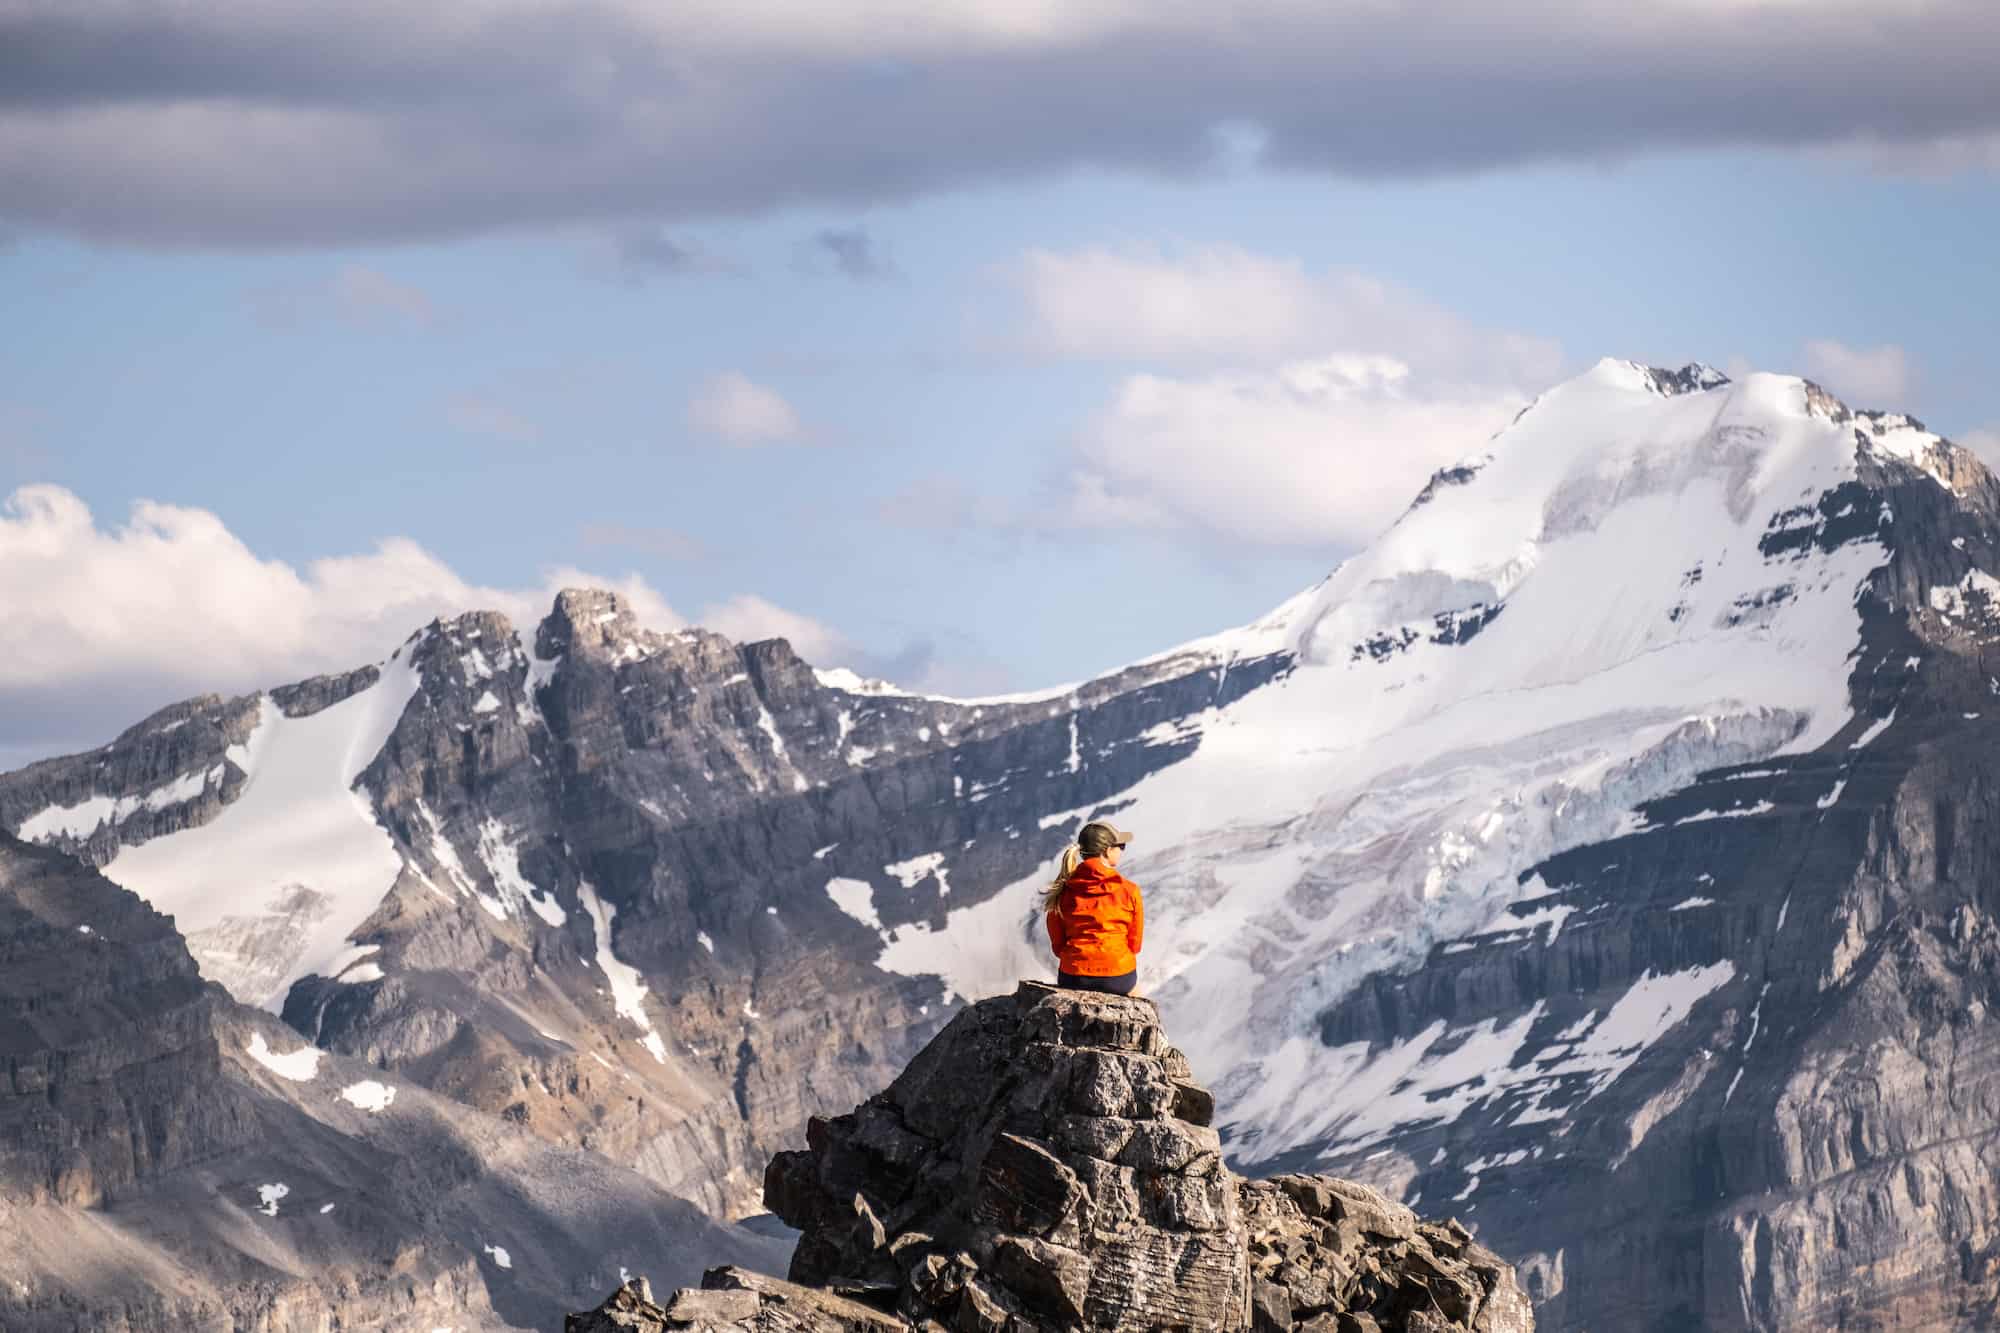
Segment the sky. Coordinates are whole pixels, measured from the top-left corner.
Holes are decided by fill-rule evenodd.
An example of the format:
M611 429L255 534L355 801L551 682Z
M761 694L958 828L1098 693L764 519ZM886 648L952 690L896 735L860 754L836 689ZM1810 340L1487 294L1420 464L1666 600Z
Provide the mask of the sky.
M1275 0L740 4L487 0L450 7L228 0L165 9L121 0L0 0L0 633L0 765L100 744L156 707L197 692L236 693L380 658L430 616L489 606L531 625L563 585L616 586L657 626L701 623L742 639L784 634L805 657L928 691L970 696L1074 681L1256 616L1315 581L1393 520L1433 470L1474 452L1534 394L1604 356L1807 374L1856 406L1900 409L1989 456L2000 456L2000 273L1989 234L2000 205L2000 31L1984 0L1720 0L1364 3Z

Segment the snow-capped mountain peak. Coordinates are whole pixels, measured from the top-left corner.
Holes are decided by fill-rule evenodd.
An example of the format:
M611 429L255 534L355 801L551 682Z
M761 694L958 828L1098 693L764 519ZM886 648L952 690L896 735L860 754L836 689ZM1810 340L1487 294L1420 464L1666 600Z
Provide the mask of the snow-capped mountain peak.
M1149 903L1144 983L1233 1111L1227 1146L1241 1163L1361 1168L1408 1196L1435 1188L1549 1249L1523 1269L1544 1299L1561 1301L1561 1252L1589 1247L1625 1164L1661 1154L1654 1182L1711 1177L1714 1126L1789 1115L1782 1143L1733 1147L1742 1227L1768 1225L1750 1196L1846 1163L1850 1139L1801 1120L1762 1024L1808 1034L1880 960L1884 883L1967 874L1954 801L1934 772L1893 820L1878 819L1927 743L1977 726L1999 690L1984 659L2000 636L2000 486L1978 461L1905 415L1852 410L1806 380L1608 361L1547 392L1459 465L1440 471L1379 539L1269 614L1089 681L999 699L942 700L807 666L785 644L643 629L615 593L568 591L531 635L481 613L431 626L383 664L250 697L177 704L99 750L0 776L0 824L84 856L177 915L205 971L318 1041L560 1135L580 1131L718 1210L742 1203L755 1165L813 1114L864 1099L963 1001L1049 974L1035 903L1051 861L1082 820L1109 814L1138 833L1128 865ZM1599 1173L1533 1177L1572 1211L1518 1210L1485 1186L1581 1152ZM1735 1253L1700 1222L1720 1208L1708 1194L1645 1233L1683 1228L1683 1276ZM1674 1298L1711 1314L1713 1291L1772 1291L1754 1246ZM1973 913L1911 953L1985 940ZM1855 1115L1892 1085L1862 1072ZM1788 1163L1785 1181L1742 1168L1749 1161ZM1578 1294L1586 1326L1616 1321Z

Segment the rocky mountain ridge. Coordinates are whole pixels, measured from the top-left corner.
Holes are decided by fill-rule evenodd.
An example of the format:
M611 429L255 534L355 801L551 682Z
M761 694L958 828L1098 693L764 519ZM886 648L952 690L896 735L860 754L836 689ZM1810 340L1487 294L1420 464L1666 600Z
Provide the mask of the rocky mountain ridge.
M782 1258L781 1243L714 1225L696 1209L599 1157L546 1145L519 1128L307 1044L273 1018L241 1007L200 977L169 920L64 854L0 837L0 1253L0 1327L15 1333L241 1331L300 1333L332 1327L541 1328L582 1295L617 1279L620 1263L675 1266L689 1279L721 1253L752 1264Z
M1071 689L998 701L923 699L806 666L784 645L644 631L612 594L570 592L530 634L483 614L430 625L382 663L246 699L177 704L101 749L0 776L0 824L88 859L174 917L203 969L322 1048L561 1147L594 1151L723 1216L756 1209L761 1164L821 1117L884 1086L962 1003L1046 973L1031 891L1076 823L1107 812L1140 831L1131 868L1149 896L1148 988L1230 1109L1221 1138L1235 1168L1364 1178L1405 1204L1447 1208L1516 1261L1546 1327L1765 1328L1976 1325L1996 1303L1990 1203L1972 1184L1991 1166L1988 926L1999 894L1980 833L1996 816L1983 752L2000 685L2000 492L1980 462L1901 415L1852 411L1802 380L1606 364L1544 395L1505 432L1437 479L1383 538L1263 620Z
M775 1157L766 1175L766 1202L803 1233L785 1285L723 1268L657 1307L644 1287L624 1287L594 1314L571 1317L566 1333L616 1328L895 1330L952 1328L1007 1333L1293 1330L1393 1329L1527 1333L1535 1322L1510 1268L1455 1223L1430 1224L1366 1186L1319 1175L1246 1182L1223 1165L1211 1093L1194 1081L1186 1056L1168 1044L1152 1002L1024 983L1017 994L986 999L961 1012L890 1087L844 1116L809 1122L808 1149Z
M342 895L283 847L242 870L235 911L176 913L202 964L246 1001L272 1006L318 1044L406 1074L488 1112L509 1114L553 1140L602 1150L720 1213L754 1208L759 1164L827 1098L856 1098L887 1078L948 1015L947 993L931 978L886 978L869 963L880 941L827 896L829 878L875 881L872 915L886 927L940 925L953 874L979 882L1027 873L1066 836L1038 812L1051 796L1088 812L1120 783L1188 752L1186 740L1148 734L1191 704L1230 698L1280 669L1276 660L1238 664L1225 682L1201 654L1144 665L1049 702L981 706L830 688L781 641L741 646L699 630L660 635L640 627L614 593L566 592L529 643L488 612L439 623L415 635L385 664L244 700L199 700L162 711L100 751L0 776L0 819L105 867L171 910L207 885L248 774L284 758L289 724L331 722L391 687L409 702L351 750L352 782L368 796L372 820L344 832L380 863L373 892ZM313 968L290 947L339 909L347 916ZM640 1096L573 1095L608 1069ZM845 1030L786 999L820 994ZM327 823L351 816L337 788L323 794ZM209 841L174 856L190 832ZM306 970L287 992L269 982Z

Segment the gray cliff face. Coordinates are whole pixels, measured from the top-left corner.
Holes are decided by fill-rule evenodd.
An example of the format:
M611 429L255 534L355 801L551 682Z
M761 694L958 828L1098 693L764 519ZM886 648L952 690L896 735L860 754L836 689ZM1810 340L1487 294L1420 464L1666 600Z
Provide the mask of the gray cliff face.
M1202 661L1156 663L1047 703L982 707L829 688L780 640L741 646L698 629L663 635L641 629L615 594L566 592L528 645L499 616L475 615L437 626L412 645L424 681L364 783L411 869L356 941L380 945L384 978L357 984L312 979L293 990L285 1017L321 1044L415 1076L440 1091L638 1167L664 1185L720 1213L753 1209L761 1161L794 1139L808 1116L868 1096L948 1018L951 1006L935 979L891 976L872 966L881 940L827 898L826 879L844 874L872 881L883 925L943 924L953 880L986 886L1017 879L1046 862L1070 831L1041 820L1053 803L1089 810L1189 749L1189 743L1139 741L1147 729L1267 681L1285 666L1278 658L1220 672ZM607 1000L592 899L605 910L609 952L646 978L645 1014L662 1050ZM503 839L542 906L509 899L488 865ZM936 853L939 867L897 881L882 868Z
M0 1067L0 1200L31 1208L50 1204L88 1208L176 1167L238 1147L253 1134L250 1109L235 1098L211 1095L222 1063L212 1031L217 1005L169 922L132 895L80 870L69 856L0 837Z
M784 1253L777 1242L716 1227L691 1206L598 1156L548 1145L521 1129L339 1057L314 1052L274 1019L242 1008L197 977L193 960L165 917L66 855L0 837L0 1254L0 1326L16 1333L235 1331L319 1333L330 1327L541 1328L617 1279L622 1264L691 1278L719 1255L766 1265Z

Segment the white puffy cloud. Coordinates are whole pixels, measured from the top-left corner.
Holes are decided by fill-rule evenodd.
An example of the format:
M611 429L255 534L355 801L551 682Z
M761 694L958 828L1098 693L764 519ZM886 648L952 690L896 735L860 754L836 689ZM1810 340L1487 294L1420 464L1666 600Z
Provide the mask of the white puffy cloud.
M1123 376L1108 403L1078 430L1068 508L1106 526L1188 533L1234 546L1297 547L1334 552L1368 541L1409 503L1432 471L1476 451L1529 397L1561 375L1563 356L1555 341L1515 331L1486 328L1391 283L1353 271L1312 272L1296 259L1207 245L1169 254L1156 248L1028 253L1018 268L1022 338L1046 354L1148 367Z
M742 642L779 637L786 638L803 658L820 666L849 662L857 656L858 647L836 630L807 615L784 608L754 594L743 594L703 608L699 620L705 627Z
M0 637L0 750L14 757L100 743L158 706L193 694L245 692L377 660L430 618L477 609L499 610L524 630L536 625L562 587L601 586L623 594L642 623L661 629L681 628L688 620L638 574L611 577L567 566L544 570L538 587L506 588L470 583L413 540L391 537L365 552L317 559L300 568L256 554L209 511L141 501L122 525L101 525L81 499L59 486L37 485L16 490L0 510ZM718 628L736 635L800 634L804 655L840 650L847 641L824 626L757 598L740 598L709 609Z
M1063 357L1176 365L1269 365L1278 359L1341 352L1398 357L1459 379L1541 385L1559 373L1563 358L1555 341L1515 332L1485 329L1392 283L1356 271L1311 272L1296 258L1262 255L1229 245L1208 245L1170 254L1157 248L1029 251L1018 269L1025 313L1022 334L1030 348Z
M701 386L688 407L688 421L698 430L737 445L746 446L797 439L804 433L798 413L780 394L736 371L716 375Z
M1912 372L1904 348L1890 343L1869 347L1851 347L1838 341L1822 339L1806 342L1803 351L1805 374L1856 408L1900 409L1911 388Z
M1190 529L1234 545L1351 548L1370 540L1410 502L1431 472L1474 452L1525 403L1524 396L1504 389L1469 389L1429 382L1405 363L1388 357L1336 355L1286 363L1267 371L1225 371L1188 377L1137 374L1126 379L1110 405L1080 434L1077 505L1103 522L1141 527Z

